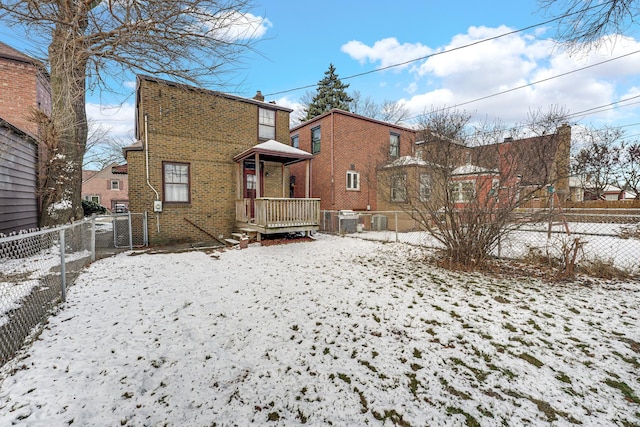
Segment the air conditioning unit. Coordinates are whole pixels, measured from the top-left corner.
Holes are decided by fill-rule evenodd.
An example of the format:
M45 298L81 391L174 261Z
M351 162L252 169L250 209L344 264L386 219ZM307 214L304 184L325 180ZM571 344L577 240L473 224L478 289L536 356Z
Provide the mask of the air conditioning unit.
M372 230L375 231L382 231L387 230L387 217L384 215L373 215L372 218Z

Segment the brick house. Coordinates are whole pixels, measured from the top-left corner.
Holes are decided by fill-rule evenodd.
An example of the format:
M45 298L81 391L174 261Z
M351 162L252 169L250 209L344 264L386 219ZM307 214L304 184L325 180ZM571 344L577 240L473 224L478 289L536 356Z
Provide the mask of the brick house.
M0 232L7 233L37 227L40 216L40 202L38 194L40 167L45 151L39 144L37 125L30 120L31 112L38 109L46 114L51 114L51 93L48 73L42 63L0 42Z
M471 199L483 206L490 202L499 206L503 204L512 204L520 194L528 194L540 206L547 206L549 195L546 187L551 184L562 203L570 198L569 178L570 172L569 167L571 139L571 127L563 124L552 134L515 140L509 138L500 143L477 146L464 146L452 141L428 137L416 142L415 157L407 156L390 163L379 169L379 181L384 182L378 189L378 208L382 210L392 210L407 209L408 200L424 202L435 210L443 205L445 190L456 209L463 209Z
M138 76L136 94L136 143L124 150L128 165L129 187L129 207L132 212L149 212L148 230L149 242L153 244L209 241L228 237L239 229L264 234L286 231L305 231L317 229L319 220L319 201L307 198L310 186L309 174L301 176L297 184L308 189L297 199L289 198L289 165L301 162L304 170L310 170L311 154L288 146L290 109L267 102L259 91L253 100L146 76Z
M376 120L338 109L333 109L291 129L291 145L315 154L312 173L312 196L321 198L321 210L378 210L377 189L377 170L381 165L398 158L413 154L416 132L408 128ZM299 166L290 168L294 185L290 193L296 196L300 195L301 190L297 185L298 176L302 174L302 170Z
M99 171L83 171L82 194L82 199L93 201L105 207L113 212L117 211L116 206L128 209L129 202L128 197L128 165L120 165L113 163Z

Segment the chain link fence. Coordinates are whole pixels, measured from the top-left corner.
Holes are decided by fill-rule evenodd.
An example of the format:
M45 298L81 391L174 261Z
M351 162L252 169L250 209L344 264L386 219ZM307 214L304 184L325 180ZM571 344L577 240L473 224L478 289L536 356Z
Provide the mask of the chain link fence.
M67 286L73 284L81 269L95 258L92 221L89 220L61 227L0 238L0 366L7 362L38 329L58 303L65 300Z
M514 228L505 234L492 255L502 258L515 259L538 257L560 257L566 248L578 242L581 246L576 262L600 262L631 273L640 273L640 209L569 209L553 215L543 210L534 210L522 211L515 214L513 223L508 225ZM321 211L320 231L332 234L344 234L365 239L392 242L401 242L440 250L444 246L421 227L415 216L403 211L369 211L363 212Z

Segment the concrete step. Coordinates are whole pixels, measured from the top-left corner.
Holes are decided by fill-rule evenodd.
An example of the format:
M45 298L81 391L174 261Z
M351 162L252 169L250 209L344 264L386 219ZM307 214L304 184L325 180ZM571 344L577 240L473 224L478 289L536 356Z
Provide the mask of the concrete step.
M228 244L232 246L237 245L240 243L239 241L234 239L228 238L224 239L224 241Z
M249 236L244 233L232 233L231 235L234 239L239 240L240 240L244 237L248 237Z

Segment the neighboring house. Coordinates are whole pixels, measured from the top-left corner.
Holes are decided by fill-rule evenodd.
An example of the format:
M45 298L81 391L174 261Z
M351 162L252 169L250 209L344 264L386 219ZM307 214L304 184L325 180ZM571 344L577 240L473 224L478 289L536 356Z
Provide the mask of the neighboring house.
M38 167L38 148L37 141L28 134L0 118L0 234L6 234L38 227L37 171Z
M413 154L416 132L408 128L376 120L338 109L334 109L290 129L291 145L310 152L315 155L312 173L312 196L320 198L322 210L379 210L377 196L377 168L389 162ZM296 181L292 189L292 195L301 196L301 189L297 183L298 178L303 172L302 167L292 167L292 179Z
M93 201L114 212L121 210L128 209L129 202L128 193L128 164L120 165L113 163L99 171L83 171L82 194L82 199Z
M138 76L136 94L136 135L138 142L124 150L129 172L129 205L131 212L149 212L148 230L149 242L155 244L174 242L202 242L229 237L235 231L269 234L278 232L318 230L319 220L319 200L309 198L310 174L296 175L296 187L304 189L298 198L290 198L289 168L296 163L304 163L303 170L311 170L312 154L289 146L289 116L292 110L269 102L258 92L253 100L145 76Z
M51 93L48 73L42 63L0 42L0 233L8 233L37 227L40 215L40 199L38 195L38 188L41 165L44 160L46 151L38 142L39 131L37 126L31 119L32 114L36 109L49 115L51 111Z
M0 117L25 132L35 137L39 135L37 126L31 119L32 110L39 110L50 116L51 112L51 90L48 72L42 63L0 42Z
M496 203L511 203L523 193L530 193L545 207L548 196L548 185L552 184L561 202L570 198L569 169L571 129L568 125L563 125L553 134L517 140L507 139L503 143L469 147L439 138L416 142L415 159L408 158L393 162L379 170L379 179L389 185L389 189L382 187L378 188L379 209L394 210L406 205L408 194L419 197L421 201L428 201L430 196L435 203L429 203L434 209L442 203L445 187L456 208L462 208L472 199L484 204L492 195Z

